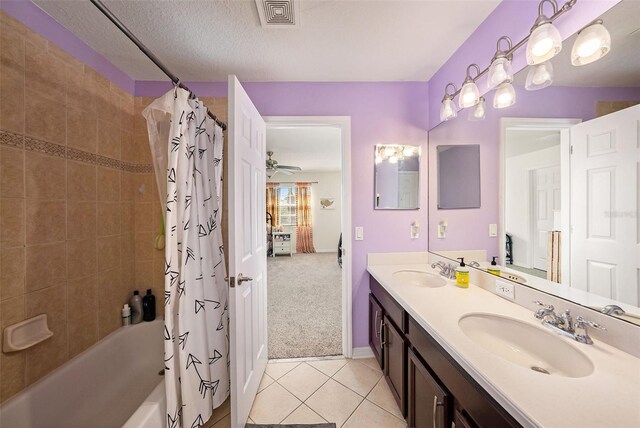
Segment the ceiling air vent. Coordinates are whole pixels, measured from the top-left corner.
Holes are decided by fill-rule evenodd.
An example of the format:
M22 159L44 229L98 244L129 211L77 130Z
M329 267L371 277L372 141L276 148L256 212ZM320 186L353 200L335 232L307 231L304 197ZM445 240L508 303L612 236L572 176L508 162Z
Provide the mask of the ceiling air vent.
M290 28L299 26L299 5L298 0L256 0L256 4L262 27L267 28Z

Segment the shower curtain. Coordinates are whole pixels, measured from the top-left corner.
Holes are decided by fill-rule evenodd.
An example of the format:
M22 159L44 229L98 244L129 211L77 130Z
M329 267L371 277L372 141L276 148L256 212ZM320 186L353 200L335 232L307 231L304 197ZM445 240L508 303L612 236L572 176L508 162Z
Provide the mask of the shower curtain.
M159 189L167 189L160 199L165 209L165 319L164 342L165 378L167 404L166 427L201 427L210 417L214 408L220 406L229 395L229 350L226 272L220 224L223 132L208 115L206 107L196 99L190 99L187 91L177 88L152 103L142 114L147 118L150 141Z

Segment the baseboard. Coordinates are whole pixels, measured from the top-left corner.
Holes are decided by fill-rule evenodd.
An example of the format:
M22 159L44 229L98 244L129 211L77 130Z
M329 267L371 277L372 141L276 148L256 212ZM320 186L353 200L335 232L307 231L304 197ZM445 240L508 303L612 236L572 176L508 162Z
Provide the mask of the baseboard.
M372 349L368 346L364 346L366 347L362 347L354 348L352 350L352 359L361 359L370 358L374 357L374 355Z
M334 249L316 249L316 253L338 253L337 248L332 248Z

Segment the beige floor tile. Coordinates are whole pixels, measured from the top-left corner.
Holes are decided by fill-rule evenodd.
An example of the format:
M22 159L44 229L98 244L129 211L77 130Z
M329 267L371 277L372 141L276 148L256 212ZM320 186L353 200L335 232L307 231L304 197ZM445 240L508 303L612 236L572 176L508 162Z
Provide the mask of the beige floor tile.
M381 378L378 382L366 398L366 399L388 411L399 418L404 418L395 400L385 379Z
M250 423L255 424L255 422L250 418L248 418L247 423Z
M303 402L330 378L309 365L305 363L302 363L276 381Z
M370 402L365 400L350 417L342 428L406 428L406 421L397 418L381 408Z
M357 393L364 397L369 393L382 376L381 372L371 368L366 365L361 363L356 360L352 360L333 376L334 379Z
M326 423L327 421L312 410L304 404L303 404L298 408L286 418L282 422L282 424L313 424Z
M257 424L278 424L301 404L301 401L277 383L274 383L266 388L256 396L249 417Z
M331 377L346 364L347 364L348 360L346 359L329 359L327 360L309 361L308 364L327 375Z
M377 360L374 358L367 358L363 359L358 359L357 361L375 370L380 371L381 371L380 365L379 365Z
M231 426L231 415L229 414L213 425L212 426L211 428L230 428Z
M266 388L267 387L271 385L274 381L268 374L264 373L260 383L259 385L258 392L260 392Z
M360 396L334 380L330 379L304 403L315 412L329 422L336 423L337 427L341 427L351 414L364 399Z
M269 376L275 380L277 380L284 375L296 367L301 363L297 362L269 362L266 368L266 372Z
M207 423L212 425L224 419L228 415L230 414L230 403L231 399L227 398L224 403L220 406L214 409L211 417Z

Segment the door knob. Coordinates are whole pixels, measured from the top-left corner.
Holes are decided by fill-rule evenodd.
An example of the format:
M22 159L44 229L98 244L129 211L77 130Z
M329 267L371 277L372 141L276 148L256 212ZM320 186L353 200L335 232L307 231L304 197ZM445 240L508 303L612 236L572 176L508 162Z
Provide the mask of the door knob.
M240 273L237 278L237 281L236 281L238 285L242 285L243 282L249 282L253 280L253 278L244 276Z

